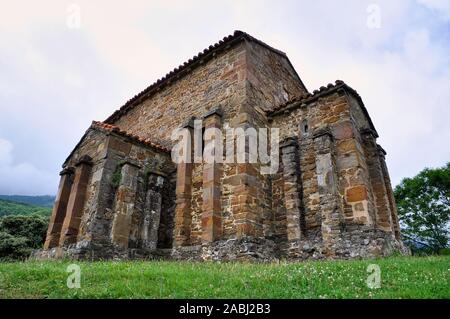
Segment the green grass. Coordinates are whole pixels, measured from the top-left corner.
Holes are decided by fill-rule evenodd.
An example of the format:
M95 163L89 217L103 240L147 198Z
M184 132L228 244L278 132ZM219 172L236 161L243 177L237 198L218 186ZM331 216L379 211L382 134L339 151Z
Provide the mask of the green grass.
M234 263L209 263L153 261L143 262L76 262L81 268L81 289L68 289L66 283L68 275L66 268L72 262L66 261L37 261L10 263L0 263L0 298L7 298L450 298L450 256L442 257L395 257L387 259L350 261L329 261L294 263L264 264ZM377 264L381 269L381 289L371 289L366 286L368 264Z
M0 217L14 215L34 215L34 214L46 217L50 217L52 209L51 207L46 207L36 206L28 204L15 202L7 200L0 199Z

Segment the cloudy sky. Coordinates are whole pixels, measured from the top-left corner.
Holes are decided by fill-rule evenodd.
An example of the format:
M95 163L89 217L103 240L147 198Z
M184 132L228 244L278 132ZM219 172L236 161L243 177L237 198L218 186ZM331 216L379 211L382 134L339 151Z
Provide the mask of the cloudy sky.
M387 159L393 183L397 184L403 177L412 176L425 167L443 166L450 158L450 0L328 1L184 1L128 1L126 6L110 1L12 1L0 0L0 194L55 194L62 162L93 120L103 120L128 99L172 69L206 47L237 29L245 31L286 53L310 91L337 79L343 79L361 94L380 136L379 141L389 153Z

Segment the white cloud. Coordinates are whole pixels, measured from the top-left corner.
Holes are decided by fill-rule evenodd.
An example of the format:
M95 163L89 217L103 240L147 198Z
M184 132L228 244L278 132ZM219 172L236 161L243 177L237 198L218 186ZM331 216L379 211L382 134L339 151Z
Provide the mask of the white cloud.
M0 194L6 194L11 195L15 194L22 195L45 194L54 194L57 186L55 182L55 178L52 173L40 170L30 163L26 162L15 164L14 165L12 151L13 153L13 146L10 141L0 138Z
M443 19L449 21L450 19L450 1L446 0L417 0L417 2L423 5L439 14Z

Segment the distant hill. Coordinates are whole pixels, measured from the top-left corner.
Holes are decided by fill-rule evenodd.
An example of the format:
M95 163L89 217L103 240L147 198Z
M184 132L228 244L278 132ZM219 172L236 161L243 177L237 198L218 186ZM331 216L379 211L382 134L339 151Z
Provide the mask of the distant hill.
M19 203L7 200L0 199L0 217L11 215L30 215L35 214L43 216L47 216L47 217L51 215L52 207L45 207L32 205L23 203Z
M50 207L50 209L53 205L55 200L55 196L46 195L44 196L32 196L12 195L0 195L0 199L20 203L44 207Z

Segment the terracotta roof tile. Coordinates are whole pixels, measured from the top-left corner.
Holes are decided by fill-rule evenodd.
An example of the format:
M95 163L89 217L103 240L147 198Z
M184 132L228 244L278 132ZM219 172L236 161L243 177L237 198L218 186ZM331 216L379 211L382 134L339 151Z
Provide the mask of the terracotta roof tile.
M288 112L293 109L301 105L309 103L321 97L334 92L340 89L344 89L355 97L358 101L364 114L365 114L372 129L375 133L378 138L378 135L372 121L364 104L361 97L356 90L347 85L344 81L340 80L336 80L334 84L329 83L326 87L324 86L320 87L319 90L314 90L312 94L308 93L300 97L296 97L281 105L275 107L271 110L267 111L266 114L270 117L275 116L279 114L284 112Z
M126 137L137 142L144 144L158 150L165 152L170 152L170 149L153 142L149 139L145 139L136 135L131 134L126 131L122 130L117 126L97 121L93 121L91 127L92 128L99 129L104 131L113 132L124 137Z
M275 107L271 110L267 111L267 115L271 115L283 110L289 108L292 104L302 102L306 103L326 94L330 93L330 92L347 85L343 81L337 80L334 85L330 83L326 86L321 86L318 90L314 90L312 94L311 93L307 93L301 96L292 99L282 104Z

